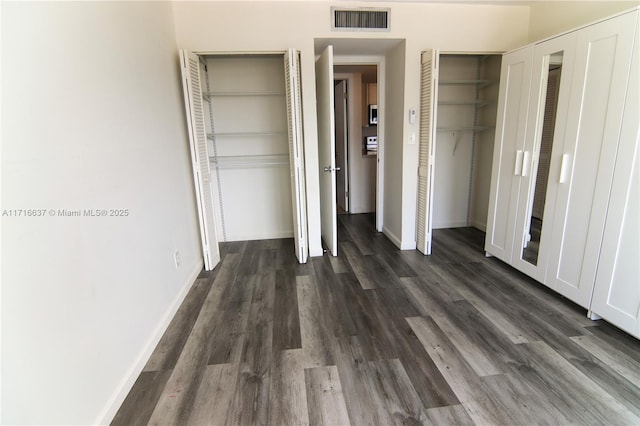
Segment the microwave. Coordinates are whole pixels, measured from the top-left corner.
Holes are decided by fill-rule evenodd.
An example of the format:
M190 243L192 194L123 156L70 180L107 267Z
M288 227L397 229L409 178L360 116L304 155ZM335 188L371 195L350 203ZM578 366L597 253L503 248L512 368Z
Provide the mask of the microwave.
M368 121L369 125L377 125L378 121L378 116L377 105L369 105L368 108Z

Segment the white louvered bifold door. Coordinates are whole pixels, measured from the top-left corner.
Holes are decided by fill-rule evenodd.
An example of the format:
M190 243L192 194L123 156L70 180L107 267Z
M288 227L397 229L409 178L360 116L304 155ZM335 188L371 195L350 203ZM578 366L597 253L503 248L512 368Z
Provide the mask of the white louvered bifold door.
M285 53L284 60L287 112L290 168L293 216L293 229L296 257L300 263L306 263L308 255L308 244L306 214L306 197L304 181L304 171L303 150L301 94L300 83L299 55L296 49L290 49Z
M432 214L433 186L434 166L433 162L435 151L435 134L437 95L437 78L438 50L429 50L422 53L421 68L421 106L418 174L417 225L417 249L425 255L431 255L432 225Z
M200 83L199 57L187 51L181 49L180 58L186 111L189 133L191 155L201 237L204 259L205 270L211 270L221 261L215 227L211 189L210 167L204 118L202 91Z

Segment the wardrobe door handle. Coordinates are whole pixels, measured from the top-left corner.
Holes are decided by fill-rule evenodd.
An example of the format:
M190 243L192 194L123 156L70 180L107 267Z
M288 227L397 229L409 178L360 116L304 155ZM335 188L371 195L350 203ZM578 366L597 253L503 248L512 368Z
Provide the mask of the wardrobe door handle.
M566 183L567 179L568 167L569 169L570 155L568 154L563 154L562 159L560 172L559 181L560 184Z
M518 176L522 174L522 169L523 151L521 150L517 150L516 153L515 165L514 170L514 175Z
M522 176L524 177L529 175L530 169L530 165L531 161L530 160L530 156L531 156L529 151L525 151L523 157L522 172Z

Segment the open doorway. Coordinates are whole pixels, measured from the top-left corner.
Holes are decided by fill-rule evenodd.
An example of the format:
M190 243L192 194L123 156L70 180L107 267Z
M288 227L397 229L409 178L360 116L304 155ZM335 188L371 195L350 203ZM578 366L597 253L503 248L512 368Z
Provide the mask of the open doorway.
M348 145L349 141L348 94L348 87L347 80L336 78L334 81L334 92L335 136L336 148L335 152L336 172L336 197L337 215L349 213L349 152Z
M370 114L365 114L358 108L353 108L354 102L347 96L347 119L349 152L347 158L347 173L349 197L348 206L349 212L356 212L355 195L360 192L354 186L354 157L352 148L355 140L350 135L357 134L357 158L366 159L373 168L372 179L376 187L371 186L373 207L366 210L373 212L372 221L377 232L384 232L399 248L402 244L397 235L384 226L384 215L389 211L396 213L388 204L387 195L393 199L398 198L398 192L387 193L390 188L385 179L386 169L385 139L388 135L386 123L400 124L405 114L393 114L391 119L386 118L385 109L387 94L385 83L387 57L401 56L404 51L403 41L388 39L383 40L365 39L352 40L332 39L316 39L316 107L318 130L318 158L320 169L320 210L322 242L327 251L333 256L337 256L337 212L335 140L335 95L334 66L358 66L371 65L375 66L377 104L373 104L372 114L377 118L376 135L377 141L377 151L370 148L371 155L363 156L364 140L362 134L362 120ZM347 93L359 91L361 97L363 92L361 83L357 85L347 78ZM396 61L391 69L399 75L404 74L404 61ZM395 91L390 97L394 105L403 102L402 91ZM399 133L402 126L393 126L393 134ZM392 175L401 174L401 168L393 169ZM334 59L334 44L337 49ZM357 122L358 128L352 131ZM394 154L398 147L393 146Z
M338 214L353 214L376 213L376 192L378 145L378 65L335 65L334 70L336 142L336 168L339 169L336 174L337 198L336 202Z

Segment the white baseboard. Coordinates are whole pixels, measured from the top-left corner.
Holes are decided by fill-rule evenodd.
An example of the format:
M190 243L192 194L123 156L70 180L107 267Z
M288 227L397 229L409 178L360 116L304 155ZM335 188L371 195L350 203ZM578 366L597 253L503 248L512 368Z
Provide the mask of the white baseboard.
M98 416L94 424L106 425L111 423L117 412L127 396L134 384L169 325L203 268L203 259L199 258L183 284L182 289L178 294L167 310L165 314L144 346L141 352L134 361L129 369L125 374L121 382L107 402L102 412Z
M270 239L293 238L293 231L291 230L289 231L285 231L268 233L258 234L235 234L227 235L227 239L226 242L239 241L265 240Z
M464 227L468 226L466 221L449 221L451 222L446 222L434 223L432 228L434 229L453 228L460 227Z
M386 227L383 227L382 233L390 239L393 244L401 250L412 250L416 249L417 245L416 241L403 241Z
M388 227L383 226L383 228L382 232L396 247L401 248L401 239L397 237L394 233L387 228Z
M470 227L471 226L482 231L486 233L486 223L484 223L477 221L473 221L473 219L470 223Z
M402 241L400 249L403 250L413 250L417 249L417 243L414 239L414 241Z

